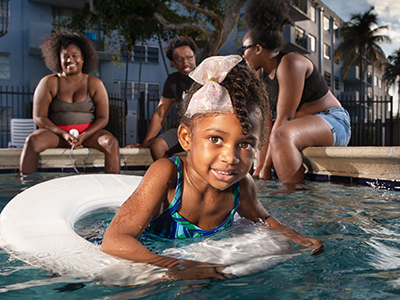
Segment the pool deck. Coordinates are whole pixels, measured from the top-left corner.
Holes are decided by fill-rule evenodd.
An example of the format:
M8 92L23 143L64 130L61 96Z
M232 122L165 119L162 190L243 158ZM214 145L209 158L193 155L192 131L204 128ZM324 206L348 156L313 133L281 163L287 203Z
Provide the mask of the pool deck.
M400 147L311 147L303 150L304 162L307 167L306 178L311 180L363 184L367 181L375 181L377 185L381 182L391 183L396 186L400 186ZM69 172L74 172L71 162L70 155L70 149L48 149L40 154L38 171ZM81 172L99 172L104 171L104 155L95 149L83 148L73 150L71 156L75 166ZM120 148L121 162L121 170L145 170L153 161L150 154L149 149L136 149ZM0 173L13 173L18 172L20 154L23 149L0 149Z

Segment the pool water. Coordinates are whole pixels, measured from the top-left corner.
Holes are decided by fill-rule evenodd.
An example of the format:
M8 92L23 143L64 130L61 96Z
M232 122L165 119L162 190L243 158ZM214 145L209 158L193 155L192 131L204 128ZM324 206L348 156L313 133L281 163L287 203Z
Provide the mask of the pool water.
M97 285L90 282L66 276L54 277L47 271L29 266L18 260L10 257L8 253L0 249L0 299L196 299L400 299L400 193L368 187L338 185L326 183L307 182L304 190L288 194L282 193L283 187L276 181L269 182L259 181L257 185L259 199L269 212L285 224L294 228L302 234L321 239L325 245L325 253L314 257L300 255L272 267L266 271L255 275L216 282L206 280L190 281L163 282L130 288L112 287ZM22 181L14 174L0 174L0 210L19 192L37 183L57 177L72 175L63 173L38 173L27 177ZM80 233L96 243L101 241L101 236L113 212L99 212L94 219L83 219L76 226Z

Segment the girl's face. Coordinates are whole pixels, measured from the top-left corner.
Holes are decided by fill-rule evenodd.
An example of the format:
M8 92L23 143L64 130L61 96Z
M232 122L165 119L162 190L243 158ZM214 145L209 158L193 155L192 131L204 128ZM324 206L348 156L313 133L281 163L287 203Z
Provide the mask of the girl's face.
M83 62L83 58L82 53L79 47L73 44L70 44L65 48L61 50L60 54L61 66L65 74L69 75L74 74L80 73L82 70Z
M254 161L255 153L260 140L261 128L260 123L261 113L252 113L249 118L252 125L252 131L247 135L241 135L242 129L238 120L235 114L209 114L194 121L191 132L186 126L181 126L179 130L179 139L185 139L182 144L183 148L188 152L187 161L187 170L193 175L201 181L219 190L225 190L242 179L247 175Z

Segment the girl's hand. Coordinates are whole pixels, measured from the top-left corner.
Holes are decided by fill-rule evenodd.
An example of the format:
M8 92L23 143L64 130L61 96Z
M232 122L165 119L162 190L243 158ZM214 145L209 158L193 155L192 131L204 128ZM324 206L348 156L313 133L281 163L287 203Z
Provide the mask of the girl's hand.
M292 237L293 242L297 244L302 245L308 248L302 249L300 250L302 251L307 251L312 250L312 252L308 255L312 256L323 253L325 249L323 244L320 240L303 236L299 234L298 236Z
M168 279L173 280L193 280L206 279L210 279L214 281L221 281L231 277L231 274L225 273L223 271L224 267L217 265L212 265L208 263L199 263L198 265L184 266L177 268L170 269L167 273Z

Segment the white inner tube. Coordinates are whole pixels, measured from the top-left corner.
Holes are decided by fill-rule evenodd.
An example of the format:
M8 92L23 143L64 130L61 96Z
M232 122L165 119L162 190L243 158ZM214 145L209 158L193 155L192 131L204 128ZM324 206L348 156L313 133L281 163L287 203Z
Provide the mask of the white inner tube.
M101 251L100 247L79 236L74 230L74 225L83 215L100 208L120 206L130 195L138 185L143 177L127 175L90 174L92 175L77 175L50 180L36 185L20 193L7 204L0 216L0 246L17 258L31 265L44 268L54 273L90 280L99 279L101 284L125 286L141 285L165 278L165 269L146 264L132 262L111 256ZM233 233L231 237L214 241L212 237L184 247L166 249L163 254L172 257L192 259L213 263L219 263L227 266L224 272L239 276L254 274L267 269L279 262L287 260L297 254L289 254L292 245L289 239L261 226L250 226L246 223L245 229ZM239 220L238 224L245 221Z

